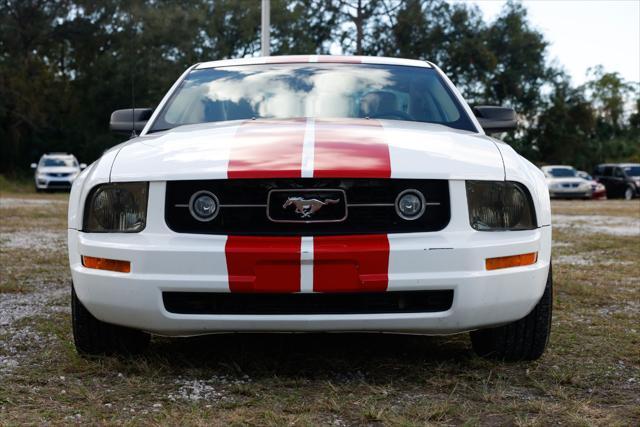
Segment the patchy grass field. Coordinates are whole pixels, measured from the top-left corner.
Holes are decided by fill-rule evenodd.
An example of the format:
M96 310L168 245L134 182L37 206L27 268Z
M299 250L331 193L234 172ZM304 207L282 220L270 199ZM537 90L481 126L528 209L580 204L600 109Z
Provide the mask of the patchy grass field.
M498 425L640 425L640 201L554 202L555 311L551 342L547 353L537 363L494 363L473 356L467 334L450 337L428 337L377 335L225 335L187 339L154 339L147 355L129 359L107 358L83 359L73 351L68 300L70 279L66 258L66 196L5 193L0 198L0 425L27 424L126 424L217 425L240 424L269 425L435 424Z

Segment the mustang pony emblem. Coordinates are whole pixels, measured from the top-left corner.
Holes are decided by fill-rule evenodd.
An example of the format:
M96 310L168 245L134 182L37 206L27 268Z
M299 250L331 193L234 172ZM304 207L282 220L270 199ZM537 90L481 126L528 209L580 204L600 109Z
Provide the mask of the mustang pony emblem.
M320 210L323 206L331 204L335 204L339 203L340 199L324 199L324 201L317 199L305 199L302 197L289 197L283 205L283 209L287 209L289 206L294 205L295 207L295 212L301 215L301 218L309 218L316 212Z

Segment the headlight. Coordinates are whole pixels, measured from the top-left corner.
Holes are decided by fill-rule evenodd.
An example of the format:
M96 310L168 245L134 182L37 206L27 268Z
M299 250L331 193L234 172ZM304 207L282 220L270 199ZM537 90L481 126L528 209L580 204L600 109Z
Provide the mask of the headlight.
M514 182L492 181L466 181L466 186L470 223L473 228L480 231L495 231L532 229L536 227L534 211L530 195L524 186Z
M93 189L87 199L84 218L84 232L139 232L145 229L148 193L148 182L136 182L134 183L117 183L100 185Z

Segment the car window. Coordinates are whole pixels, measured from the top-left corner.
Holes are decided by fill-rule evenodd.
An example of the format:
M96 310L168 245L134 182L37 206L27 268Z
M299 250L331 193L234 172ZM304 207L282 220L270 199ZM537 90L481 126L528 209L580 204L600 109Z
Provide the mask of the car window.
M552 168L548 170L548 172L552 177L575 177L577 172L573 169L569 168Z
M627 176L631 176L635 177L640 176L640 165L636 166L635 165L633 166L625 166L623 169Z
M149 130L158 131L186 124L257 118L373 118L415 121L442 124L453 128L477 132L465 110L435 70L429 68L372 64L267 64L224 67L191 71L167 103Z
M612 176L613 174L613 167L611 166L607 166L604 168L604 172L603 175L606 176Z
M614 176L618 178L624 178L625 176L625 175L621 168L617 167L616 167L614 171Z
M76 167L78 162L74 159L54 158L45 158L40 161L40 167Z

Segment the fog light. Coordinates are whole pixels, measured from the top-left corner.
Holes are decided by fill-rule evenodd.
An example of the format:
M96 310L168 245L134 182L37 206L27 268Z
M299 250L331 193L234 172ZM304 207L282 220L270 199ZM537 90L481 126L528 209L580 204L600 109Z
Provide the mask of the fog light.
M409 189L400 193L396 199L396 213L402 218L406 220L414 220L420 218L424 213L426 206L424 195L419 190Z
M128 261L114 260L110 259L93 257L87 256L82 256L82 265L88 268L119 272L126 273L130 273L130 262Z
M534 264L537 262L537 258L538 252L533 252L535 253L530 253L510 256L491 258L486 259L486 270L493 270Z
M213 193L206 191L200 191L193 194L189 203L189 209L192 216L197 220L203 222L207 222L212 220L217 216L219 209L219 203L217 198Z

